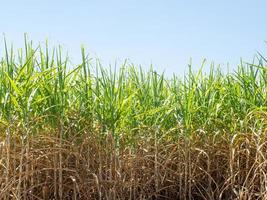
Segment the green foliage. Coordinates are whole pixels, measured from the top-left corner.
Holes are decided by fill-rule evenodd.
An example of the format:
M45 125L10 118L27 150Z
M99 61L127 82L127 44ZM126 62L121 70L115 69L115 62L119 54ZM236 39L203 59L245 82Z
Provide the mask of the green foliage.
M197 73L192 72L191 66L183 79L174 75L171 79L166 78L164 74L159 74L151 68L147 71L136 67L126 61L122 65L119 70L102 67L98 59L94 62L86 54L85 49L81 47L82 63L76 66L72 65L67 56L63 56L61 47L50 50L48 45L33 47L32 42L28 42L25 36L25 45L24 50L20 49L17 54L5 43L5 54L0 63L0 121L6 124L11 124L15 121L29 128L31 123L36 127L42 128L58 126L59 122L68 123L74 118L81 122L76 130L81 130L87 126L100 126L103 133L111 132L115 138L120 138L122 133L129 134L127 137L141 127L151 127L166 131L174 129L178 131L170 131L173 138L182 133L188 135L197 130L207 130L207 134L222 131L231 133L236 130L243 130L245 123L254 123L250 120L246 122L249 114L260 111L267 112L267 72L266 61L260 53L257 61L251 64L241 62L235 72L225 74L218 68L211 66L209 74L205 74L203 70L204 62L200 69Z

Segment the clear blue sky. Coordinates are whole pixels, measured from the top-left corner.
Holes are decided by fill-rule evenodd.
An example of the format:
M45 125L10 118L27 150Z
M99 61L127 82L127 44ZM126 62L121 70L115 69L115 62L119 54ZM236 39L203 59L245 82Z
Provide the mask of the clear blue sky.
M263 41L267 41L267 0L223 0L219 1L205 0L175 0L86 0L31 0L1 1L0 22L0 32L5 33L9 42L13 42L15 46L20 47L23 43L23 33L27 32L29 36L36 44L48 38L53 45L62 44L64 48L68 50L74 61L79 61L80 45L84 43L92 57L98 57L106 63L129 58L133 63L147 65L151 63L159 70L164 70L168 73L183 73L190 58L193 59L194 68L199 68L202 58L207 58L209 62L214 61L218 64L227 64L234 65L238 63L241 57L250 62L256 51L267 52L267 44ZM1 40L1 56L3 48Z

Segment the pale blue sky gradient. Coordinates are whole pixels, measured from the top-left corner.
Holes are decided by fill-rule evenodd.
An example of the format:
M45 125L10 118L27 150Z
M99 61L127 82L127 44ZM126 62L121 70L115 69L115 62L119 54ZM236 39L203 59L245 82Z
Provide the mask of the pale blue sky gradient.
M248 61L252 60L257 51L266 52L267 48L265 41L267 37L267 0L215 0L190 0L186 1L176 0L91 0L47 0L43 1L33 0L11 0L9 1L1 1L0 10L0 32L5 34L9 42L13 42L16 47L21 47L23 43L23 35L25 31L36 44L48 38L52 45L62 44L64 49L68 50L74 62L79 62L80 45L84 44L92 57L98 57L105 63L112 63L116 60L122 60L128 57L133 63L147 66L152 62L156 69L164 70L169 74L174 72L178 74L183 73L190 58L192 58L195 69L199 68L202 59L207 58L209 62L213 61L224 66L229 62L232 67L238 63L241 57ZM3 54L3 43L1 39L0 55Z

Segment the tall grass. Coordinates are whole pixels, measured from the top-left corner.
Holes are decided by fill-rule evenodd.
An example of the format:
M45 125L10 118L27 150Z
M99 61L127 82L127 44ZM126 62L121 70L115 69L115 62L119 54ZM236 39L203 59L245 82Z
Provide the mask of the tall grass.
M175 75L170 78L151 69L145 70L125 61L118 69L102 67L99 60L93 60L87 55L85 48L81 47L81 64L72 65L67 55L63 55L61 47L52 49L47 45L35 46L25 38L25 47L17 52L5 42L4 54L0 63L0 130L1 136L0 199L80 199L161 199L166 198L177 199L263 199L267 197L266 161L267 101L267 68L265 58L260 54L254 63L240 63L235 71L226 73L219 68L211 67L208 73L203 71L204 61L199 71L193 73L191 65L183 79Z

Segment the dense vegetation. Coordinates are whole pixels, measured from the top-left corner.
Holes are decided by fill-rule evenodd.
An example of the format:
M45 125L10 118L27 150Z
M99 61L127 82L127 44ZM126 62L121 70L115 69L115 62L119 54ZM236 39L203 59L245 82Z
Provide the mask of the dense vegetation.
M211 66L210 71L204 73L201 66L199 71L193 72L190 65L188 72L183 78L175 76L169 77L157 73L152 68L146 71L126 62L116 70L100 66L100 61L89 58L84 49L81 49L82 61L80 65L72 65L67 56L63 56L61 48L50 49L48 45L34 47L31 42L25 41L25 47L17 52L5 44L5 53L0 63L0 133L1 137L0 152L1 156L0 175L0 199L169 199L267 199L267 152L266 136L267 130L267 70L265 58L260 53L253 63L240 63L233 72L223 73L219 67Z

